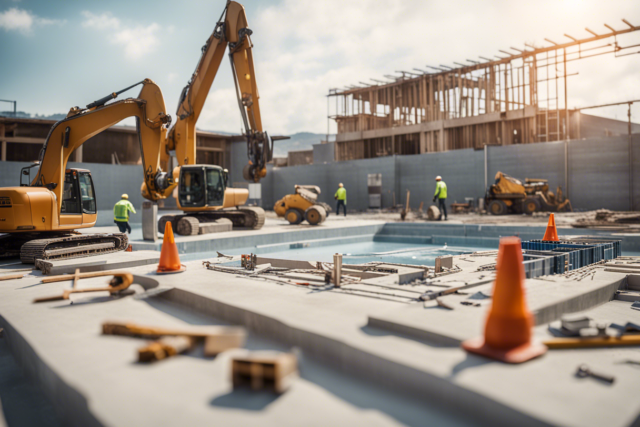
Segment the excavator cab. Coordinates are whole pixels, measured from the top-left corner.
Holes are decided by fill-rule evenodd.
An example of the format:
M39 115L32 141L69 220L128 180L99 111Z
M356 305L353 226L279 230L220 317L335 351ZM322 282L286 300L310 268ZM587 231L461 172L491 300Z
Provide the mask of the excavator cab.
M66 169L65 173L64 188L62 193L61 214L75 215L80 215L84 214L91 215L96 215L96 204L95 191L90 171L83 169Z
M184 207L193 208L209 206L222 206L224 203L224 199L227 180L226 174L221 167L212 165L192 165L180 167L179 186L179 200L180 206Z

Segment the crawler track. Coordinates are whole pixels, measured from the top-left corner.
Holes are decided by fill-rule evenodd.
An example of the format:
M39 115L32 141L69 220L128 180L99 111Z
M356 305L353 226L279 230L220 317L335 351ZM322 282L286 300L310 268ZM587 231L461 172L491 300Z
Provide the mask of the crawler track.
M50 234L43 234L31 235L27 242L24 237L19 252L20 258L23 263L34 263L38 259L48 260L57 259L64 259L84 257L120 251L126 249L128 245L128 239L126 234L115 233L113 234L59 234L52 238ZM13 247L9 248L6 252L10 252L14 256L18 255L14 243ZM5 252L5 247L0 245L0 254Z

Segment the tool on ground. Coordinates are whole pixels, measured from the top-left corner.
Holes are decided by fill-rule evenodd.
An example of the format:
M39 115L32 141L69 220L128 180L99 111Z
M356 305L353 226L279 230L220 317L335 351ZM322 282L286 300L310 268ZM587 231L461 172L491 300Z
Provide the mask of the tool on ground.
M173 233L171 222L166 222L165 227L163 241L158 267L156 273L159 274L169 274L183 272L186 270L186 266L180 263L178 250Z
M295 193L287 195L275 203L274 210L278 217L283 217L291 224L299 224L305 220L311 225L318 225L324 222L332 210L328 204L317 201L321 192L319 186L307 185L295 185Z
M543 342L549 349L563 349L586 348L614 347L621 346L633 346L640 345L640 334L623 334L625 335L609 336L577 337L563 337L550 339Z
M256 268L257 264L257 255L252 253L253 254L245 254L241 255L241 267L247 270L253 270Z
M139 325L133 323L111 322L104 322L102 326L102 333L105 335L114 335L156 339L167 336L185 336L193 339L197 342L204 342L204 352L205 356L214 356L223 351L233 348L243 347L246 337L246 333L245 329L241 327L223 326L189 326L174 328L151 327Z
M188 351L192 349L194 345L194 341L192 338L185 336L168 336L148 344L138 350L138 362L150 362L162 360Z
M109 286L107 287L100 287L79 289L75 287L75 279L74 282L74 287L63 291L62 295L34 299L34 303L64 300L68 300L71 294L94 292L102 292L106 291L113 295L120 293L128 288L133 282L133 276L128 273L115 273L113 278L108 282Z
M0 276L0 281L13 280L17 279L21 279L27 274L25 273L19 273L15 274L12 274L8 275Z
M121 271L113 270L105 271L89 272L83 273L79 273L79 269L76 269L76 272L73 274L67 274L48 277L42 279L41 283L51 283L64 281L90 278L106 276L120 274L125 272Z
M615 377L606 374L598 373L593 371L585 364L580 364L577 369L576 374L579 378L583 378L590 377L606 382L610 384L613 384L615 380Z
M485 284L493 282L494 278L490 278L486 279L483 279L476 282L469 283L461 286L450 288L444 290L438 291L428 291L420 296L419 300L426 301L430 301L442 296L444 296L449 294L458 293L458 291L464 290Z
M559 241L557 230L555 222L555 218L553 213L551 213L549 218L547 227L544 236L542 240L545 241Z
M538 211L555 212L573 211L569 200L564 198L561 187L557 187L557 191L555 195L549 190L548 180L542 179L526 179L524 184L519 180L498 171L495 178L495 183L486 189L486 193L484 201L488 212L494 215L503 215L509 213L520 213L531 214Z
M581 330L584 329L590 328L591 324L591 318L581 314L568 314L561 317L561 327L560 332L566 335L579 335Z
M237 388L249 387L253 390L265 390L277 393L283 393L289 388L293 380L297 377L298 373L297 359L295 355L290 353L268 353L256 352L243 356L236 356L232 358L232 380L234 389Z
M484 336L463 342L462 347L467 351L508 363L521 363L544 354L547 349L544 345L532 342L533 315L527 307L524 287L525 277L522 252L520 239L516 237L507 237L500 240L497 264L497 272L494 286L492 304L486 323Z

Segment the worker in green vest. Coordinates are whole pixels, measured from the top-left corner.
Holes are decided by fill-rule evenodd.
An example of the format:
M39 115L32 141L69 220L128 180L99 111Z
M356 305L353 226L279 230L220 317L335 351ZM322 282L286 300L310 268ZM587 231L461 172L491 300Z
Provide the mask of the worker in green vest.
M129 202L127 194L122 194L121 200L116 203L114 207L114 221L117 225L120 232L124 233L125 231L131 234L131 228L128 222L129 220L129 212L133 212L135 214L136 212L131 202Z
M446 183L442 180L441 176L436 176L436 188L434 196L433 201L434 202L438 201L438 207L440 211L440 215L438 220L442 220L443 213L444 215L444 220L447 220L446 202L447 194L447 187Z
M334 196L334 197L337 201L337 214L335 215L339 215L340 211L340 207L342 206L344 210L344 215L346 218L347 210L346 212L347 196L346 189L345 189L343 184L341 183L340 182L339 187Z

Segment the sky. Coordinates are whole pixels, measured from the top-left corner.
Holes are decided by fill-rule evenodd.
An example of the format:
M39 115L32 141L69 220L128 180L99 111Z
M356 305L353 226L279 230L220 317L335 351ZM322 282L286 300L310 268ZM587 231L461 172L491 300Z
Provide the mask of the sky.
M586 26L600 34L606 32L604 22L618 29L626 28L621 18L640 26L640 0L535 0L437 0L245 0L244 4L250 27L264 128L272 135L305 131L327 133L327 93L330 88L341 87L404 70L442 64L449 65L482 56L492 57L511 46L522 48L525 42L538 46L549 45L543 40L568 41L563 34L587 38ZM140 1L0 0L0 99L18 100L18 109L33 114L65 113L73 106L82 106L146 78L150 78L161 86L170 115L174 114L180 92L190 77L201 54L200 49L211 33L225 5L225 0ZM617 58L608 55L570 63L569 73L579 73L568 80L569 108L640 99L640 54ZM198 123L200 129L234 132L241 132L241 123L229 63L224 59ZM625 107L591 110L595 114L626 120ZM640 32L618 39L622 45L640 45ZM633 107L633 120L640 123L640 104ZM10 104L0 103L0 110L10 110ZM136 96L137 89L120 96ZM335 133L335 124L331 122L330 132Z

